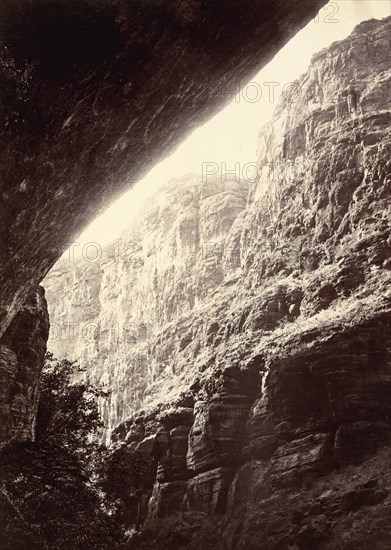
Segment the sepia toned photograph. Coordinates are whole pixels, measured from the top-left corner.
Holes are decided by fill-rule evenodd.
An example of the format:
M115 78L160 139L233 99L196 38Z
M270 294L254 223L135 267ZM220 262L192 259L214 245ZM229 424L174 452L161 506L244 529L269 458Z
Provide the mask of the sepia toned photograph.
M391 550L391 1L375 0L0 0L0 550Z

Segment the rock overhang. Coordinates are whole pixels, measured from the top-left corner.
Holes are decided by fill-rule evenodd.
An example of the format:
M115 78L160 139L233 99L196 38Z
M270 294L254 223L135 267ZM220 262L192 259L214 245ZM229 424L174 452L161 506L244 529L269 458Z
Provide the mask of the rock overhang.
M317 11L326 1L300 0L221 2L152 0L148 2L120 0L90 0L80 3L70 0L10 0L3 3L0 30L1 131L0 260L0 336L33 288L45 275L75 235L114 198L143 176L156 162L166 155L192 130L224 106L223 100L261 68Z

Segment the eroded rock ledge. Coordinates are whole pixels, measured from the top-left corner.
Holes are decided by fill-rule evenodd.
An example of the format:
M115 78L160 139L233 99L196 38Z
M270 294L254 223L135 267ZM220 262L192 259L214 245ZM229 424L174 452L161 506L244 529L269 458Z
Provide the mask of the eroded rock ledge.
M389 534L386 518L390 508L390 477L382 472L390 454L391 377L390 372L390 313L380 313L377 317L353 327L325 327L296 335L296 342L279 355L265 349L262 355L252 357L250 366L245 371L237 367L228 368L205 383L202 391L191 394L171 408L137 418L120 426L115 435L137 450L156 457L158 463L156 481L150 496L147 523L158 518L168 518L180 512L202 513L209 517L214 515L221 530L221 548L291 548L296 544L298 548L352 548L374 543L384 544ZM364 514L369 514L364 525L353 531L350 525ZM267 372L261 390L260 372Z

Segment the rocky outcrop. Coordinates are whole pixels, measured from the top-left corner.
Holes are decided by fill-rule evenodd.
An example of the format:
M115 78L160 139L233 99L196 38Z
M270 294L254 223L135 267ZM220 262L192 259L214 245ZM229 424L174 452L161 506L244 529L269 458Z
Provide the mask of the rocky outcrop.
M114 430L111 438L158 459L156 482L151 490L145 533L135 536L128 548L150 548L143 538L150 522L165 522L178 511L214 517L222 539L215 548L245 549L386 548L389 539L390 475L384 470L390 455L391 363L390 228L388 207L390 196L389 88L391 75L387 61L391 18L381 21L372 20L359 25L350 37L317 54L306 72L282 98L270 123L260 133L258 147L258 174L245 190L242 183L209 180L218 197L212 207L218 218L229 212L229 222L211 234L212 252L202 264L199 247L182 246L183 198L173 200L180 214L161 222L157 211L147 205L147 218L162 224L163 239L152 238L158 247L147 255L145 227L139 226L142 243L137 257L144 287L134 276L135 286L126 290L128 305L123 309L136 325L148 314L147 331L131 341L135 351L145 350L145 365L128 353L125 368L112 369L110 415L125 416L130 392L139 391L135 411ZM99 308L98 326L107 307L100 281L119 270L99 265L99 277L88 276L82 283L75 267L64 270L63 264L45 281L54 322L70 321L79 309L90 319L89 309L65 297L63 304L54 296L94 295ZM208 210L200 207L188 228L203 227ZM247 204L232 210L233 185L247 198ZM100 370L93 366L89 375L95 381L106 381ZM149 284L150 266L160 264L153 286ZM148 313L154 291L158 307L153 316ZM73 346L74 357L85 358L79 344ZM57 342L57 351L71 353L71 347ZM118 302L112 302L111 312L118 312ZM142 299L142 314L137 312Z
M33 439L36 413L38 404L40 374L43 367L49 330L49 321L44 290L42 287L38 287L18 313L0 340L0 386L1 390L0 421L0 444L12 440L21 441Z
M131 0L87 0L83 2L70 0L11 0L3 3L0 26L1 151L0 240L0 336L31 292L43 278L76 234L115 197L144 175L153 164L173 150L180 140L224 105L224 98L251 78L326 2L309 0L251 0L215 2L196 0Z

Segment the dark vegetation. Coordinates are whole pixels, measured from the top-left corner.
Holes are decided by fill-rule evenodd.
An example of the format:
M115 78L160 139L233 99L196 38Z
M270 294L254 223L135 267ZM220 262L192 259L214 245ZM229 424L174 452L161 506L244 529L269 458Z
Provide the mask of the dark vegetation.
M97 443L96 435L103 426L97 406L97 397L105 397L104 392L83 381L82 372L79 366L66 360L58 361L49 353L42 376L40 400L37 413L36 438L34 442L12 442L0 448L0 549L5 550L93 550L122 548L127 528L140 522L140 504L144 490L148 489L149 478L148 471L154 466L139 454L125 447L113 450Z
M189 513L163 520L156 519L144 524L148 500L156 474L156 465L153 459L148 459L125 445L110 449L98 443L99 431L104 427L98 411L97 398L108 397L102 389L93 387L84 381L82 369L76 364L65 360L59 361L48 353L42 375L40 398L37 413L35 441L11 442L0 448L0 550L187 550L205 548L220 548L222 535L215 522L200 514Z

